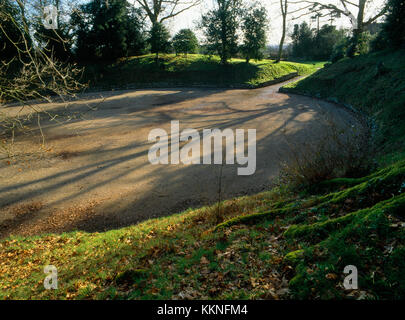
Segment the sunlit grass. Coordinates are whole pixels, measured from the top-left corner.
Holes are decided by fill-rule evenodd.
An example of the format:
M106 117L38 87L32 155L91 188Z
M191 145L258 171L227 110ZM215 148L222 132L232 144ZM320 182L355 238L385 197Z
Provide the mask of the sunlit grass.
M290 75L305 75L315 72L323 63L308 63L286 62L274 63L275 61L266 59L259 61L252 60L248 65L244 59L231 59L228 65L222 66L219 56L212 56L196 54L183 55L165 54L160 55L158 63L154 54L122 59L108 66L86 65L85 77L93 87L112 88L136 88L182 86L201 86L253 88Z

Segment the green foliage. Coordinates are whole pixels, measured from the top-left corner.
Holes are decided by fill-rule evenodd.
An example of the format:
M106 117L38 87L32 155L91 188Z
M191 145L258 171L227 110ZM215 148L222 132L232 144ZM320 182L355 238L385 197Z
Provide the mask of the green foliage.
M90 86L104 89L119 88L163 87L178 86L205 86L253 88L274 82L278 82L285 77L290 78L296 75L304 75L316 71L317 65L303 63L283 62L277 65L271 60L264 60L260 62L247 64L241 59L231 59L227 66L222 66L219 56L190 55L186 57L165 54L160 56L159 64L155 64L155 55L147 55L126 59L122 59L118 62L107 66L93 65L87 65L84 76L85 81L90 81Z
M241 4L241 0L216 0L217 7L202 16L201 25L206 39L206 43L210 52L216 53L220 56L222 64L227 64L228 60L237 53L238 49L238 32L241 9L240 11Z
M333 50L336 44L341 42L345 40L346 36L345 35L345 30L341 29L337 30L335 26L325 25L320 28L320 30L316 34L313 41L314 43L314 47L312 57L312 59L319 60L329 60L332 54L333 54Z
M334 63L344 58L346 55L347 50L349 46L349 39L345 38L343 39L342 39L334 45L333 50L332 48L332 53L330 57L331 62Z
M389 46L387 38L384 32L379 32L373 39L370 43L370 52L376 52L386 50Z
M373 40L373 36L367 31L364 32L360 34L358 41L358 45L357 47L358 49L356 53L361 55L366 54L370 52L370 44Z
M103 0L92 0L91 2L81 5L79 10L73 14L71 23L74 28L74 34L76 38L76 54L78 59L82 61L87 61L96 59L105 60L113 60L119 58L142 53L145 43L142 33L142 27L140 11L131 7L127 1L117 0L111 0L107 3Z
M177 33L173 39L173 46L175 50L176 54L182 53L187 55L188 53L193 54L197 53L198 48L199 44L196 36L192 30L188 29L182 29Z
M137 55L145 53L146 41L144 31L144 26L142 18L142 11L132 6L130 6L124 20L126 25L125 29L126 45L126 50L124 57Z
M148 40L149 43L151 47L151 52L156 54L157 59L160 53L168 53L170 50L170 43L169 41L170 37L170 33L162 23L155 23L150 31L150 36Z
M356 57L352 59L343 59L299 82L287 85L283 90L296 93L302 93L332 100L351 106L373 118L376 125L373 129L375 136L375 141L380 149L380 155L392 152L398 153L405 150L405 108L405 75L403 71L405 67L405 57L404 50L394 52L386 51Z
M388 11L383 28L383 37L386 37L388 41L390 47L397 48L405 48L405 19L404 21L405 13L405 0L388 0Z
M377 36L373 35L368 31L364 31L360 32L359 30L355 30L353 36L349 39L348 46L346 53L346 56L352 58L357 55L361 55L369 53L372 48L373 48L373 44Z
M266 31L268 24L267 20L268 20L266 8L264 7L252 7L244 13L242 25L242 30L244 34L244 41L242 47L242 51L248 63L252 59L259 60L263 59L263 50L266 45Z
M300 25L294 25L294 30L291 36L293 43L293 49L292 53L294 57L299 57L304 59L308 59L310 57L310 53L313 45L313 33L306 22L304 22Z
M341 49L345 46L347 46L346 41L345 29L337 30L335 26L323 25L319 30L319 32L310 28L306 22L304 22L300 25L295 24L294 30L291 36L293 41L292 53L294 57L318 60L328 60L332 56L335 60L342 56ZM339 53L337 48L339 45Z

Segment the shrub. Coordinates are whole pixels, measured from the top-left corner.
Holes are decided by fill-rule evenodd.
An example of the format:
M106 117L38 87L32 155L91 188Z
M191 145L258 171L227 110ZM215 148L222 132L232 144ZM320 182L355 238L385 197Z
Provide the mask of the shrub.
M280 172L279 183L294 188L302 188L328 180L340 177L357 177L367 173L373 168L373 162L370 156L372 147L368 131L365 127L359 129L354 127L346 129L341 129L332 121L327 119L328 129L324 136L319 139L320 142L316 144L306 143L300 146L294 145L285 137L290 150L290 161L282 163L281 174Z
M386 36L390 46L394 48L405 48L405 21L404 17L405 13L405 0L388 0L388 13L383 27L383 31Z
M330 58L331 62L334 63L344 58L346 54L346 52L348 48L348 39L346 38L344 39L343 39L335 45L332 51L332 54Z
M175 50L176 54L182 53L186 55L189 53L191 54L196 53L199 45L198 42L197 38L191 29L182 29L177 33L173 39L173 46Z

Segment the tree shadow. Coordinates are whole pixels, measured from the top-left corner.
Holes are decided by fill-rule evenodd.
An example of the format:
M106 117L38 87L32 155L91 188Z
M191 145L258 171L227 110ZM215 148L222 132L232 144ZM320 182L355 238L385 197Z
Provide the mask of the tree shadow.
M42 171L41 176L20 182L14 181L6 185L0 185L0 210L4 211L13 206L40 198L46 200L47 212L22 222L28 231L40 220L61 220L56 228L46 222L42 228L33 229L35 233L81 230L90 232L107 230L131 225L147 219L169 215L191 207L198 207L215 203L218 198L219 165L151 165L148 160L148 152L153 143L147 142L147 133L155 127L169 128L171 119L180 120L181 130L190 127L199 130L208 129L257 129L257 170L252 176L237 176L238 165L224 165L222 181L223 187L221 199L230 199L237 196L254 194L272 188L280 168L280 161L288 161L289 157L285 137L293 141L297 147L322 139L326 124L322 122L325 112L331 114L343 127L357 122L349 113L329 103L305 97L275 93L271 87L252 91L247 90L199 90L195 89L151 90L136 93L120 92L111 95L112 99L100 105L100 110L90 114L88 118L76 119L72 124L82 126L79 131L93 139L102 130L119 131L133 129L136 141L121 141L117 146L102 144L108 137L100 137L100 146L90 146L75 157L69 165L50 172ZM105 196L92 210L75 215L73 219L66 219L62 209L75 207L86 198L90 201L100 192ZM6 229L1 235L20 233L20 226ZM44 129L52 131L58 129L55 124L47 123ZM77 140L85 145L87 140ZM58 195L49 198L50 193ZM90 103L98 103L96 99Z

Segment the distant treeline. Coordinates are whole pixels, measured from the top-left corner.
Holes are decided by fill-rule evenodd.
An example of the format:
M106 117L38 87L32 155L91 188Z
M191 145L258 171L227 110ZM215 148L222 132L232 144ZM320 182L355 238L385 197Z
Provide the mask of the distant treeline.
M39 46L59 61L110 61L120 58L155 52L157 59L160 53L170 53L183 54L200 52L210 54L218 54L224 64L232 57L244 57L248 63L250 59L259 60L274 53L264 50L267 39L268 16L265 8L261 6L246 7L242 0L217 0L214 8L204 14L196 26L204 34L204 41L201 45L191 29L180 30L176 35L171 35L163 23L152 16L145 15L145 8L138 8L124 0L94 0L84 3L80 2L66 9L66 1L60 0L53 3L59 6L58 26L56 30L45 28L42 21L43 8L33 7L24 11L15 0L0 0L1 9L7 11L13 19L1 22L0 37L0 61L6 61L24 51L23 46ZM334 26L328 24L312 30L306 22L295 26L291 34L292 44L286 47L284 57L311 60L329 60L336 61L344 57L367 53L371 50L382 50L389 47L398 48L404 46L405 23L404 0L389 0L383 23L375 23L355 38L350 30L339 30ZM25 31L25 43L21 42L21 31L18 27L24 19L30 30ZM28 13L37 18L27 19ZM23 47L19 52L16 45ZM352 43L356 42L355 51Z
M37 45L46 50L55 59L61 61L76 61L80 62L111 61L124 57L153 53L159 58L159 53L171 53L182 54L195 53L199 51L200 45L195 34L189 29L180 30L177 34L171 35L164 23L145 7L137 7L125 0L92 0L85 3L79 2L69 6L67 0L52 2L58 8L58 29L46 29L43 24L43 6L24 8L19 7L18 2L10 0L0 0L1 10L7 10L17 23L22 19L27 20L30 29L26 34L26 38L33 38L29 45ZM267 39L266 35L268 20L266 9L259 5L245 6L242 0L217 0L215 8L205 13L197 23L196 27L203 31L205 37L202 52L212 54L218 54L221 58L222 63L227 63L231 57L242 56L249 62L250 59L262 59ZM5 60L17 54L15 43L19 42L17 29L14 22L2 23L6 30L3 34L0 30L0 38L5 44L0 47L1 60ZM160 0L153 5L155 11L159 2L174 6L179 0L169 1ZM8 41L11 35L12 41ZM26 18L29 13L30 19Z

